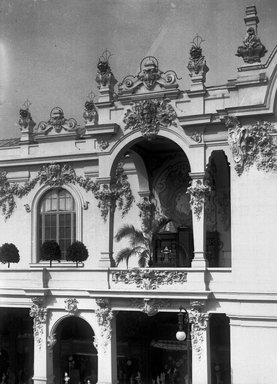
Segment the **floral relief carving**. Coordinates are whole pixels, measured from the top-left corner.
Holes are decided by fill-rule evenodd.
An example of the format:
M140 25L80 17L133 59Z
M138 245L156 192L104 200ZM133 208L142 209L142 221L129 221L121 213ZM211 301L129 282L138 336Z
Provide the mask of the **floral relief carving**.
M126 125L125 130L129 129L134 130L139 129L144 137L149 140L154 139L157 135L160 129L161 128L171 126L169 125L177 126L176 121L177 115L174 109L169 103L169 99L160 100L154 99L150 99L146 100L142 100L132 104L132 108L128 109L124 117L123 121Z
M273 125L269 122L263 121L259 121L252 125L248 126L242 126L236 117L225 117L225 123L228 129L228 142L231 149L235 165L235 169L239 177L246 170L247 170L255 164L258 170L262 170L266 172L271 171L277 171L277 150L276 133L277 131Z
M206 330L208 323L208 314L206 313L201 312L201 310L202 304L196 301L191 303L192 309L188 310L189 314L189 317L191 325L191 333L192 347L194 348L199 359L201 359L202 353L203 351L204 333Z
M101 338L97 337L94 338L94 346L98 349L100 345L104 348L104 352L111 339L112 331L112 326L113 312L110 307L109 304L108 300L107 300L100 298L101 299L96 299L96 302L98 306L98 309L96 309L95 313L99 327L100 327L100 334Z
M161 309L165 307L169 307L170 305L171 304L169 300L164 300L150 299L147 298L143 299L132 299L130 305L132 306L139 309L150 317L156 315L159 311Z
M207 201L208 200L211 193L211 187L202 182L202 180L198 179L192 181L192 185L191 186L187 188L187 192L185 192L189 195L190 199L190 205L191 209L196 216L198 220L200 220L204 205Z
M67 132L71 132L76 131L77 127L77 123L75 119L71 118L67 119L64 116L63 110L59 107L56 107L51 110L50 114L50 118L48 122L43 121L39 123L37 128L36 129L36 134L42 134L46 135L50 132L52 131L56 133L60 133L63 129Z
M29 315L33 318L33 325L34 337L39 347L40 349L41 347L42 342L42 338L44 331L44 324L46 323L47 317L47 308L43 307L43 299L38 297L33 297L35 298L32 298L33 303L30 309Z
M78 310L78 300L75 298L67 298L65 301L65 311L69 312L71 314L75 314Z
M147 290L154 290L158 288L162 285L170 285L175 283L179 283L184 284L187 280L187 273L183 272L173 271L174 272L166 271L157 271L149 269L134 269L125 271L124 270L112 272L112 281L117 284L121 282L125 284L135 284L136 288L141 288Z

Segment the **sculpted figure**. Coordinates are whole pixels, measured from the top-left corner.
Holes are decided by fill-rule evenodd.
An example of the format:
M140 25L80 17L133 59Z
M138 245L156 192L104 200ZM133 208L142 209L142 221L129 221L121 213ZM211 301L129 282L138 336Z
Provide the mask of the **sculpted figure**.
M260 62L260 59L264 56L267 51L265 47L261 42L258 36L256 35L255 30L252 26L247 29L247 34L243 41L243 46L239 46L236 55L243 58L244 62L248 63L252 64L250 63Z

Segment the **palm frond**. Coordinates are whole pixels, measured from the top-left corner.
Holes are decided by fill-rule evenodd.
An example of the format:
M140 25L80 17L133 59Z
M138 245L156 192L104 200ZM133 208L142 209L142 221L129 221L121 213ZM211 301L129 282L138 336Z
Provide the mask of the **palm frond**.
M133 248L129 248L127 247L122 249L117 253L115 260L117 265L117 267L120 262L125 261L126 263L127 269L128 267L128 262L130 257L135 253Z
M143 235L142 231L136 229L133 225L125 224L120 228L115 236L115 240L118 241L119 241L126 237L132 239L138 239L137 242L141 241L139 240L142 239L143 239Z
M138 261L139 266L142 268L146 267L150 258L150 255L148 250L144 250L144 251L140 253Z

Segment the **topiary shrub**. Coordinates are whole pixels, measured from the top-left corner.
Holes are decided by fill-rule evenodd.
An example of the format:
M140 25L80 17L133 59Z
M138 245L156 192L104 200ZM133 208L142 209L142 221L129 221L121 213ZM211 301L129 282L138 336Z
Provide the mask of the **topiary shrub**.
M10 267L10 263L18 263L20 259L19 252L17 248L14 244L10 243L4 243L0 249L0 260L2 264L8 263L8 268Z
M61 250L59 245L56 241L52 240L47 240L42 244L40 252L40 259L50 261L50 267L52 267L52 261L55 260L59 262L60 262L61 258Z
M79 241L76 241L72 243L67 250L66 255L66 260L76 262L76 267L78 267L78 263L81 262L85 261L88 257L89 256L88 251L86 247L83 243Z

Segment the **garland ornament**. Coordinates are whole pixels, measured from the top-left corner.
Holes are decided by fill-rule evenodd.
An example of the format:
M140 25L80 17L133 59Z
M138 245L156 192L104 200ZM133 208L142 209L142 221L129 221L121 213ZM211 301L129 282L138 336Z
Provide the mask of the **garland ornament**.
M64 164L52 163L41 167L37 176L21 185L17 183L9 183L6 172L0 172L0 208L5 219L9 219L16 207L15 197L21 198L27 195L34 189L37 184L42 185L46 185L52 187L61 187L68 184L77 184L88 192L92 192L98 201L98 206L101 211L101 215L105 221L110 210L116 207L122 211L122 217L128 212L134 200L128 178L124 173L122 164L118 164L115 177L110 185L98 183L87 177L76 176L74 169L68 164Z
M277 131L273 125L269 122L263 121L259 121L252 125L248 126L242 126L237 118L232 116L227 116L225 119L225 124L228 129L228 142L231 149L235 165L235 169L239 177L246 170L247 170L255 164L258 170L262 170L266 172L271 171L277 171L277 150L276 133Z
M211 187L203 183L202 180L198 179L191 182L191 186L187 188L186 194L188 194L190 198L190 205L191 209L196 216L198 220L200 220L204 205L208 200L210 196L211 192Z
M134 284L138 288L148 290L154 290L158 288L162 285L170 285L178 283L184 284L183 283L187 282L187 273L183 272L173 271L174 272L166 271L157 271L150 269L141 269L135 268L130 271L123 270L119 271L112 272L112 280L115 284L119 283L130 284L128 285Z
M191 303L191 305L192 309L188 310L189 314L190 323L192 324L191 329L191 334L192 346L196 352L197 355L199 360L201 359L203 351L204 333L206 331L208 323L208 314L206 313L201 312L201 310L203 306L200 302L196 301L195 301Z
M100 298L95 300L98 307L95 312L98 324L100 328L100 338L96 337L94 342L94 346L95 346L97 350L100 342L105 352L107 347L111 339L112 329L112 325L113 313L111 309L110 308L108 300L107 300Z
M166 128L172 125L177 127L176 121L177 115L174 109L169 103L169 99L160 100L154 99L147 99L149 100L144 100L133 103L131 103L132 109L128 109L122 121L126 124L125 130L132 129L130 130L135 130L139 129L141 133L147 140L151 140L155 138L158 134L160 128Z
M32 298L33 303L30 310L29 314L33 319L33 326L34 336L36 340L39 347L40 349L41 347L42 342L42 338L44 331L43 326L46 322L47 316L47 308L43 307L43 299L39 297L36 297Z

